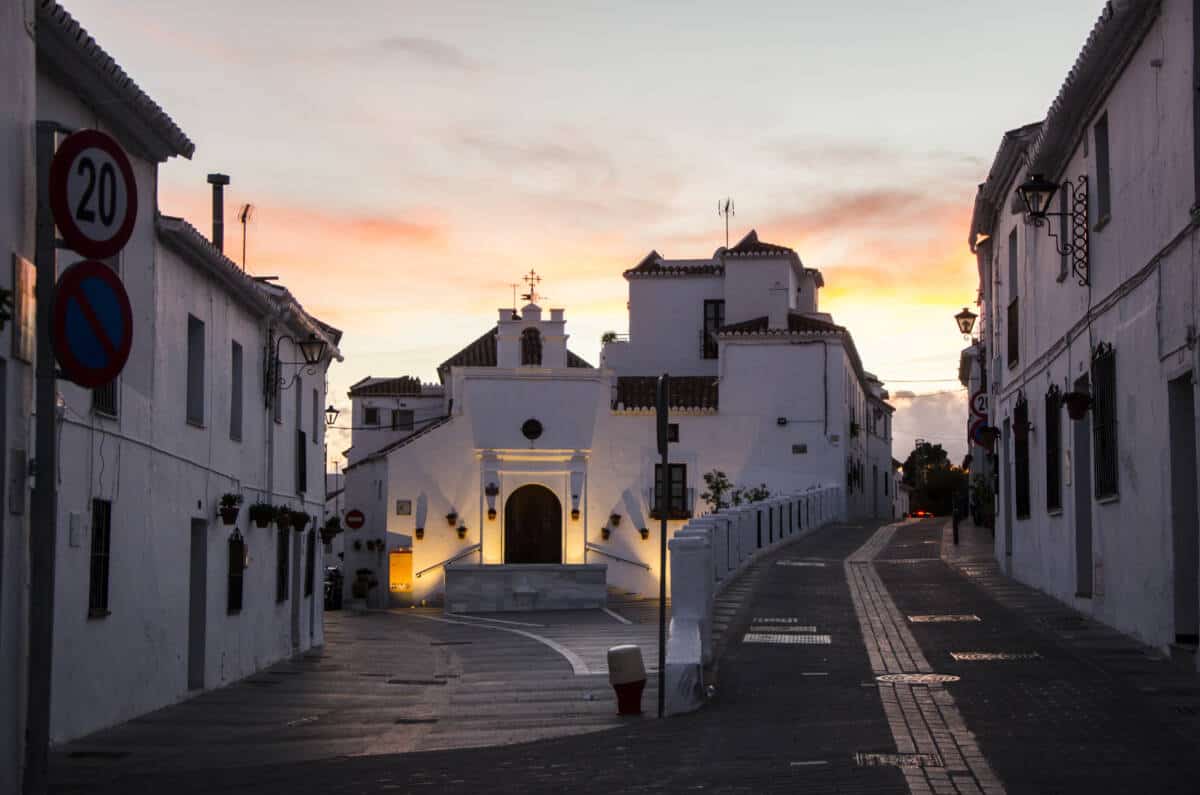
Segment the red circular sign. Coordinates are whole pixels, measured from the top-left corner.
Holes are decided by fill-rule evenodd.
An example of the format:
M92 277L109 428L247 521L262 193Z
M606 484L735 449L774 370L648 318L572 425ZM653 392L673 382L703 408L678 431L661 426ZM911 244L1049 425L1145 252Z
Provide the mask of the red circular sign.
M129 159L114 138L98 130L88 129L71 134L59 146L51 163L49 179L49 201L55 222L65 242L70 248L86 257L101 259L113 256L123 248L132 234L138 207L136 183Z
M987 416L987 409L988 405L987 394L985 390L979 390L972 395L971 400L971 411L974 416L982 418Z
M131 306L121 280L112 269L103 263L92 260L85 260L69 267L57 282L51 321L55 356L65 376L79 386L95 388L111 382L122 371L131 350L133 326Z
M354 530L359 529L365 524L365 517L362 511L354 509L347 512L345 516L345 522L347 527Z

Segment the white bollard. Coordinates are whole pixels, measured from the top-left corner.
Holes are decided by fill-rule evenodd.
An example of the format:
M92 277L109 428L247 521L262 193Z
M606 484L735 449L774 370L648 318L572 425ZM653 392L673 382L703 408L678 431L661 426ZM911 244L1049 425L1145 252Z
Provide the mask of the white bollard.
M608 650L607 655L610 682L616 694L618 705L618 715L641 715L641 699L646 681L646 672L640 646L629 644L613 647Z

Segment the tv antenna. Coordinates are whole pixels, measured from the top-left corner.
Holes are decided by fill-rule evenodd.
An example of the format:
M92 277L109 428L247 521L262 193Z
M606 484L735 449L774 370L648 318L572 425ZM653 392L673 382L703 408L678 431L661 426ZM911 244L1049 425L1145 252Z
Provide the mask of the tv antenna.
M248 223L253 219L255 208L251 203L246 203L241 206L238 213L238 217L241 224L243 233L242 258L242 270L246 271L246 244Z
M724 216L725 222L725 247L728 248L729 244L729 218L736 215L733 198L727 198L718 202L718 214Z

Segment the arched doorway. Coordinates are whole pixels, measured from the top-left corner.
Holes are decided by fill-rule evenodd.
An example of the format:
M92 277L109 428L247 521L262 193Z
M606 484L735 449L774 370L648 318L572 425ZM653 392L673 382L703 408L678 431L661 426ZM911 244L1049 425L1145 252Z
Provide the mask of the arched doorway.
M539 485L526 485L515 490L508 498L505 509L505 564L561 563L562 511L560 501L549 489Z

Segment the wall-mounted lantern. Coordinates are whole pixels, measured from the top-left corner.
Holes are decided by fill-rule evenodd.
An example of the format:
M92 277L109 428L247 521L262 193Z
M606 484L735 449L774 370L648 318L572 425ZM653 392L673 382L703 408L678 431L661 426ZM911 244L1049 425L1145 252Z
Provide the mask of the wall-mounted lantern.
M1089 283L1089 263L1088 259L1089 233L1088 221L1089 207L1088 179L1086 175L1081 175L1075 183L1066 180L1060 185L1046 179L1041 173L1034 174L1016 189L1036 227L1040 226L1050 216L1070 218L1069 241L1060 241L1047 225L1047 233L1054 241L1058 254L1071 257L1073 272L1082 287ZM1069 212L1050 212L1048 208L1056 192L1061 189L1066 196L1069 190L1071 205Z
M970 338L978 315L972 312L965 306L962 311L958 313L954 316L959 330L966 338Z
M339 410L331 404L330 404L325 411L325 421L327 427L333 426L340 414Z

